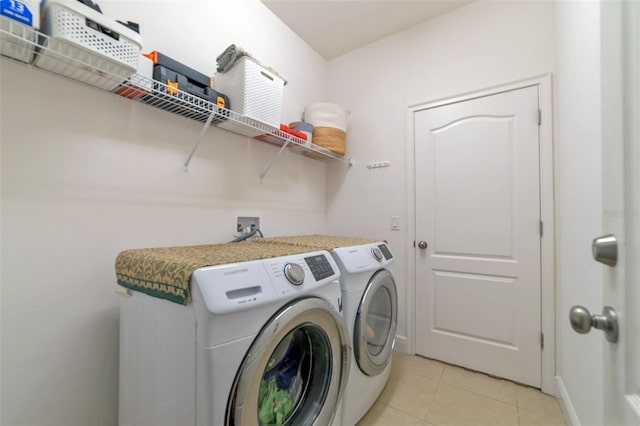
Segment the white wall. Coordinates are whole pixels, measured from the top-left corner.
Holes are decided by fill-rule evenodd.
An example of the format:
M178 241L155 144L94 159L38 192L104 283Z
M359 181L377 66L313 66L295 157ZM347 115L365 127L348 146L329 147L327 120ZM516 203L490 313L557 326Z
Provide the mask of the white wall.
M399 288L400 313L398 335L411 338L411 325L407 323L407 307L415 298L406 292L407 278L406 263L413 250L413 237L405 234L411 212L406 211L407 198L413 195L406 192L406 133L407 107L413 104L444 98L554 71L554 6L552 2L477 2L335 59L329 62L329 100L344 104L352 110L347 143L348 154L357 161L351 170L344 171L329 165L328 198L328 226L331 233L381 237L388 240L398 259L394 270ZM392 167L381 169L366 169L366 162L390 159ZM390 218L393 214L401 217L401 231L390 231Z
M113 264L118 251L129 248L214 243L230 241L236 213L260 214L265 235L301 234L326 231L326 164L286 152L261 184L258 176L277 152L277 148L216 129L210 129L187 174L182 171L183 163L202 125L108 93L90 88L2 59L0 63L1 219L1 425L112 425L117 423L118 343L118 301ZM241 45L291 80L285 91L283 122L297 119L304 105L323 99L326 88L326 62L279 21L258 0L199 1L129 2L100 0L106 15L140 22L145 51L157 49L208 74L214 72L216 56L231 42Z
M591 259L591 240L602 233L602 162L601 58L600 7L599 2L559 2L557 9L557 76L556 99L556 142L557 166L556 189L557 229L557 373L567 392L569 408L574 410L579 423L583 425L603 425L603 354L604 336L599 331L580 336L572 330L568 321L569 310L575 304L583 305L593 312L601 312L603 296L602 266Z

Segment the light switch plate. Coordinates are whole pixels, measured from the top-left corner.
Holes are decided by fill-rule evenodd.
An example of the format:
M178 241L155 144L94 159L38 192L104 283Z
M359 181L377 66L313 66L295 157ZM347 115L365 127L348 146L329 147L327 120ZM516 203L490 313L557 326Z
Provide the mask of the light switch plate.
M400 226L399 221L400 217L398 216L391 216L391 230L397 231L400 230Z

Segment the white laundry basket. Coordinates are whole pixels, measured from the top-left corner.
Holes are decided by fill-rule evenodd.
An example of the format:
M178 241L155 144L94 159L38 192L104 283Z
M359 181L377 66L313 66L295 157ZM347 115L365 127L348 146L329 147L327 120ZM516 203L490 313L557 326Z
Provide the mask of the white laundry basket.
M136 72L142 44L141 36L129 28L83 4L73 0L48 0L42 7L42 32L50 37L43 42L43 48L34 62L36 66L106 90L113 90Z
M232 110L243 115L259 121L277 129L280 127L284 86L287 82L281 76L268 69L251 57L245 56L237 61L229 70L223 73L216 73L214 80L214 88L228 96ZM224 123L218 127L225 127Z
M331 103L314 103L305 108L303 117L305 121L313 125L313 143L328 149L340 155L344 155L346 151L347 118L351 111L340 105Z

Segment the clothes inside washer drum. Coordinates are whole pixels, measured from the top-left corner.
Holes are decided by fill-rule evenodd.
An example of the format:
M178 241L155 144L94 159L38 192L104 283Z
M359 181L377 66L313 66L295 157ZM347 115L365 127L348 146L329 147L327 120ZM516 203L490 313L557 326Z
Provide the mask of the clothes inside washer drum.
M253 241L249 242L188 246L137 249L125 250L118 254L115 264L117 283L122 286L149 295L185 305L189 304L191 300L190 278L193 272L200 267L255 260L302 253L310 251L306 247L283 244L259 244Z
M383 240L377 239L370 239L336 236L315 234L313 235L308 235L281 237L277 237L260 239L254 240L259 244L286 244L294 246L304 247L315 250L330 250L341 247L349 247L375 243Z

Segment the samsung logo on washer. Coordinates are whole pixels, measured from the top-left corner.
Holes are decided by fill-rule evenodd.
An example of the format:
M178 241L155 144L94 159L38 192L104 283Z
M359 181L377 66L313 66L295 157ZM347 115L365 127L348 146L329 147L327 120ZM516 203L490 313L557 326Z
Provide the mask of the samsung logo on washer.
M225 276L239 274L249 272L247 268L243 268L241 269L237 269L229 271L224 272L224 274Z

